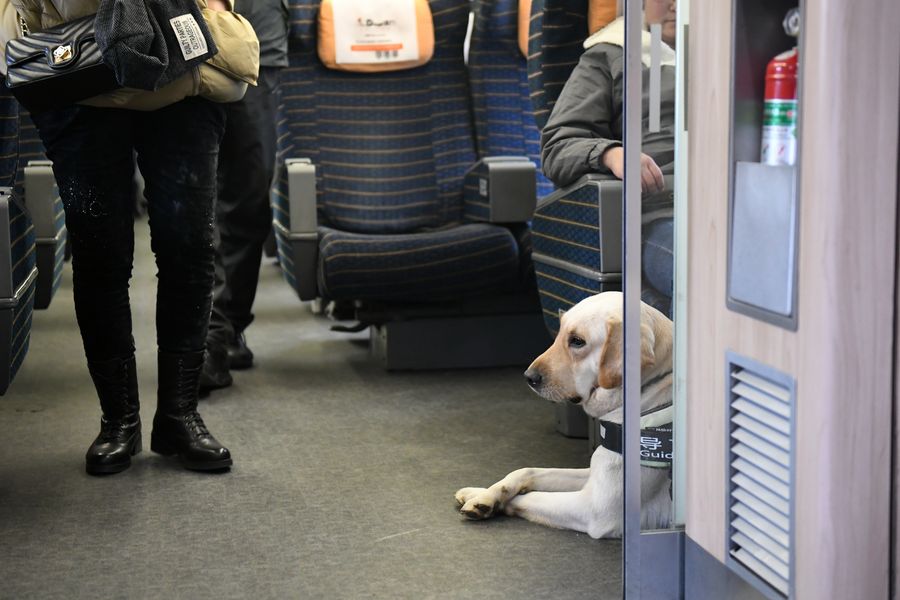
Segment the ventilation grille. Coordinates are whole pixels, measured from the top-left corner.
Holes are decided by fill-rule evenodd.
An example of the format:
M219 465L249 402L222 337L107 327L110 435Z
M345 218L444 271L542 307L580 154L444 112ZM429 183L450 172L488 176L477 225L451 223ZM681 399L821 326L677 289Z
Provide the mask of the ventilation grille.
M732 361L729 365L730 416L729 431L730 482L729 489L729 550L732 557L770 586L785 596L789 594L791 574L792 510L792 448L793 385L790 379L779 374L777 379L786 379L786 385L774 381L756 370L737 365Z

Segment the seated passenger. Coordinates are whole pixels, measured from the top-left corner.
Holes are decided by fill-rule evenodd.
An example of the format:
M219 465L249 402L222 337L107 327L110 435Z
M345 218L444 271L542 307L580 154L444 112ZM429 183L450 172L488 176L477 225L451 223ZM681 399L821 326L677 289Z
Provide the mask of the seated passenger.
M624 174L623 127L624 67L624 18L620 17L584 41L585 50L560 95L541 135L543 172L558 186L565 187L590 173L609 174L622 180ZM643 87L641 177L643 196L643 300L667 314L671 313L673 269L672 252L672 212L671 193L665 190L664 176L674 173L675 83L675 0L645 0L645 20L648 25L658 23L662 26L660 131L650 132L649 97L650 33L644 32L642 41Z

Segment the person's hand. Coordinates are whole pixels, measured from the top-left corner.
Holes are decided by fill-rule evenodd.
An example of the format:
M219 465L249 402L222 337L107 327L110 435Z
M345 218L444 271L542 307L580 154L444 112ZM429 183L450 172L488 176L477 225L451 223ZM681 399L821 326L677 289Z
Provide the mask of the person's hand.
M222 0L207 0L207 7L212 10L221 11L228 11L228 5Z
M661 170L651 156L641 153L641 175L642 193L651 193L660 191L665 189L665 181ZM602 162L618 179L624 179L624 149L620 145L606 150L601 157Z

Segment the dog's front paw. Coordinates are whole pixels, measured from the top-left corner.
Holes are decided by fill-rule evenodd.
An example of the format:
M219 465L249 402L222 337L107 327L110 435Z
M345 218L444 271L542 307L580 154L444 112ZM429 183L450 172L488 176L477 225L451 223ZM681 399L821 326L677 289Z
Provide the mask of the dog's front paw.
M500 500L489 489L469 488L458 491L456 496L458 502L464 499L461 503L460 513L469 519L474 520L480 520L489 518L495 515L501 507Z
M459 507L461 507L467 503L470 499L488 490L484 488L472 487L466 487L458 490L455 494L455 499Z

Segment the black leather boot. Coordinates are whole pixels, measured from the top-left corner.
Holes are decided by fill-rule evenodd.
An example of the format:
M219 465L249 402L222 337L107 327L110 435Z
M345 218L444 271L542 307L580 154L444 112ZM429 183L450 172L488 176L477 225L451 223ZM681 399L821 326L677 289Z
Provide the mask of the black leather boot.
M204 396L208 395L210 391L231 386L233 382L232 376L229 371L228 356L225 346L207 341L207 348L204 362L199 379L199 386L200 394Z
M128 468L131 464L131 457L141 451L141 430L135 357L128 357L88 363L89 370L100 400L102 412L100 433L87 451L86 458L86 470L88 474L97 475L117 473Z
M158 357L159 374L158 405L154 419L150 450L168 456L177 455L187 469L204 471L225 469L233 465L229 450L221 445L209 432L197 410L199 379L204 360L204 351L175 354L159 352Z

